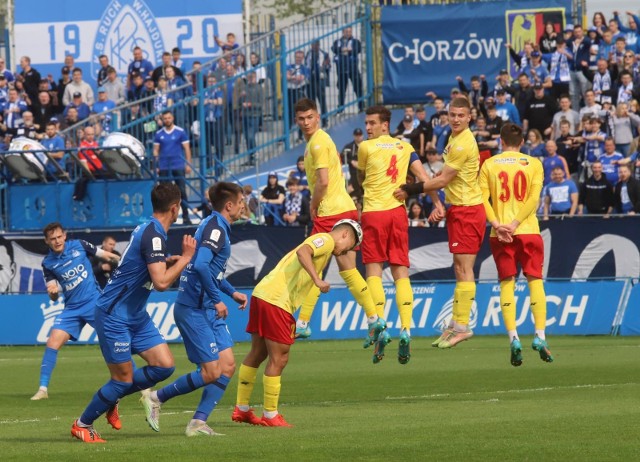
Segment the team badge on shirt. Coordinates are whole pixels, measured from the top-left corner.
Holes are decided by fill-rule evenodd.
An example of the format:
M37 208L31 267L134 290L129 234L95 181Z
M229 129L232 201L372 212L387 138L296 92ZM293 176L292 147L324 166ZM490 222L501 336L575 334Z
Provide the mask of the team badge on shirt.
M322 247L325 243L324 239L321 238L317 238L312 241L315 247L318 248Z
M219 229L214 229L211 233L210 239L214 242L218 242L219 238L220 238L221 232Z
M156 251L162 250L162 242L160 237L154 237L152 240L152 248L155 252Z

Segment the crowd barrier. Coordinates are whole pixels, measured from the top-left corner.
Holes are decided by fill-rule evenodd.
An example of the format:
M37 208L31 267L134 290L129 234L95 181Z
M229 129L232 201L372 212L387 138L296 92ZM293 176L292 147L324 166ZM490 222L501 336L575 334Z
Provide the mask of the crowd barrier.
M640 335L640 285L632 286L630 280L595 280L591 281L546 281L547 305L547 331L549 335L606 335L611 334ZM22 345L45 344L56 315L63 309L63 301L51 302L45 294L27 294L23 295L7 295L0 298L0 345ZM355 303L346 287L334 287L330 292L321 296L310 324L314 339L350 339L364 337L368 328L362 308ZM414 337L437 336L444 325L448 323L452 315L454 282L418 283L413 285L414 303L412 333ZM482 282L477 285L477 296L472 310L470 326L477 335L495 335L505 333L499 302L499 284ZM167 342L180 342L181 338L174 321L173 309L177 291L153 292L147 304L147 311ZM518 282L516 288L517 324L521 335L531 335L534 331L527 284ZM239 311L235 302L224 295L223 300L230 310L227 321L231 335L237 341L247 341L251 338L245 331L249 310ZM395 295L393 286L387 286L385 290L387 295L385 314L391 334L398 335L399 321L394 299ZM93 327L85 326L77 343L93 344L98 341ZM250 295L250 290L242 289L245 294Z

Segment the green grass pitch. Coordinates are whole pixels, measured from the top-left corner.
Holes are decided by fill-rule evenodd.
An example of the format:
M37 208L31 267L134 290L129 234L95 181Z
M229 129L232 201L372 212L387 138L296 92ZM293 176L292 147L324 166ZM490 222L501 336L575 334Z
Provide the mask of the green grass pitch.
M112 431L102 416L95 425L108 444L91 446L70 438L70 424L109 376L97 346L66 346L60 353L47 400L33 402L28 399L37 390L39 367L44 347L0 347L0 461L164 461L206 460L223 461L358 461L479 461L571 461L640 460L637 431L640 420L640 338L590 337L561 337L548 339L556 362L544 364L530 347L531 337L523 337L524 363L520 368L511 367L506 337L476 337L451 350L441 351L430 347L430 339L414 338L411 362L403 367L396 360L397 340L388 346L387 357L378 365L371 364L371 350L362 350L360 341L299 341L293 348L283 379L280 410L295 428L265 428L233 423L230 416L235 398L237 378L233 378L226 395L209 420L211 427L226 436L187 438L183 433L200 397L199 392L171 400L162 407L160 434L148 428L136 395L123 399L120 409L124 429ZM191 369L181 344L172 346L178 368L173 378ZM262 399L261 373L253 396L259 416ZM235 347L238 365L249 348L245 342Z

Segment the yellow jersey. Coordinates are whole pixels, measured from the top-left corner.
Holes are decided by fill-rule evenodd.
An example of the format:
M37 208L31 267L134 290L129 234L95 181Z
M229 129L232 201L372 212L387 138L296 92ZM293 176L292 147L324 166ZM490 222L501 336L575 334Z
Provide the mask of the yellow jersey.
M478 205L483 203L482 194L478 184L477 178L479 169L479 152L477 143L471 131L467 129L454 137L452 134L443 153L444 164L454 169L458 172L455 178L444 188L446 202L452 205L463 206L469 206Z
M252 295L281 308L292 314L299 308L314 284L310 276L300 263L296 254L297 250L303 246L308 245L313 251L313 264L319 276L330 260L335 244L333 238L327 233L319 233L309 237L301 244L284 256L273 270L259 282L253 291Z
M326 193L319 206L317 215L322 217L336 215L352 210L356 210L356 206L346 190L345 179L343 175L340 156L334 143L329 135L324 131L319 129L312 135L307 144L304 155L304 161L310 192L313 195L317 178L316 177L316 170L323 168L328 168L328 185Z
M536 158L518 152L508 151L490 158L483 163L479 178L479 183L482 191L490 191L491 206L499 223L504 224L510 224L518 214L527 200L534 194L538 197L542 188L544 177L543 164ZM536 215L536 206L529 215L522 221L513 234L540 234L539 224ZM491 236L496 236L495 230L491 229Z
M358 148L358 169L365 172L365 178L362 186L364 191L363 212L391 210L405 203L392 196L395 190L405 183L411 157L414 149L410 144L387 135L383 135L375 139L363 141Z

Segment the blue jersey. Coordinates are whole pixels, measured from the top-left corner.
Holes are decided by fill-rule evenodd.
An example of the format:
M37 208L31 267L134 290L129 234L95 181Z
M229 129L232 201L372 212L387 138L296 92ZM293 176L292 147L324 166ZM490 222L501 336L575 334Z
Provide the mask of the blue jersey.
M174 125L171 131L167 131L165 127L155 133L154 144L159 145L158 168L161 170L180 170L185 169L185 159L183 153L183 144L189 141L187 136L183 129Z
M63 251L59 255L51 250L43 260L42 265L45 282L58 281L62 287L63 294L65 299L65 309L79 309L95 303L100 294L99 287L95 279L91 262L88 257L96 255L96 246L83 240L70 240L65 243Z
M140 73L144 78L151 75L155 67L146 59L142 59L141 61L134 61L129 64L128 69L128 75L136 71Z
M604 140L600 141L595 139L593 140L585 140L585 157L588 162L593 162L600 158L604 151ZM604 132L600 131L597 134L603 138L607 135ZM583 137L590 135L594 135L592 133L587 134L583 132Z
M127 247L123 253L119 266L114 271L97 303L97 307L108 313L121 319L132 321L138 321L146 315L146 302L153 287L147 265L153 263L166 261L167 255L166 243L167 235L161 224L155 217L148 222L140 225L134 229Z
M48 138L41 140L41 143L47 150L56 152L61 151L65 149L65 141L60 135L56 135L52 138ZM65 158L64 155L61 159L57 159L58 163L63 170L65 169ZM53 174L57 173L57 170L52 166L47 163L46 167L49 172Z
M543 185L548 185L551 181L551 173L556 167L560 167L564 170L564 164L561 157L557 155L553 156L549 156L542 159L542 161L544 172L544 176Z
M220 291L231 296L235 290L224 278L227 262L230 257L231 245L229 236L230 232L230 226L227 220L215 211L200 224L195 234L197 244L196 251L191 261L183 271L180 280L179 292L176 302L189 307L213 309L215 304L221 302Z
M610 155L605 154L601 155L599 159L602 164L602 171L611 185L615 187L619 180L618 167L617 163L624 158L620 153L616 152ZM614 164L613 162L617 162Z
M550 197L550 213L567 213L570 211L572 203L571 198L571 194L579 192L574 182L570 180L564 180L560 183L553 182L546 186L546 196Z

